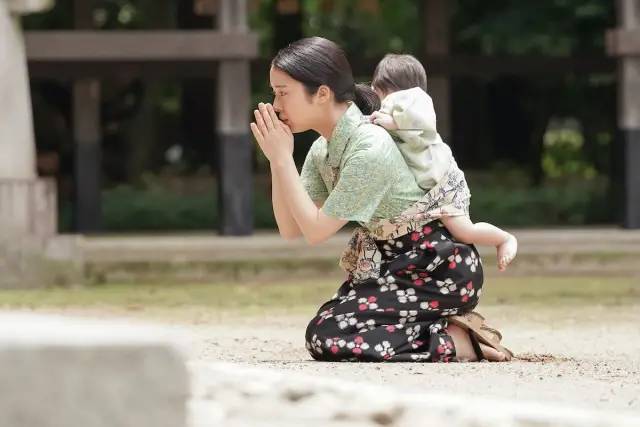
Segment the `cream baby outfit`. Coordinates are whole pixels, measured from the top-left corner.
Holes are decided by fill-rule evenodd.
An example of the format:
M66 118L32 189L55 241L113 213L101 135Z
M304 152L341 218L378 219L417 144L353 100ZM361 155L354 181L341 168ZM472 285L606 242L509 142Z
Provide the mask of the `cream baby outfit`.
M444 143L436 129L436 116L431 97L419 87L398 91L390 94L382 101L381 112L392 116L398 127L398 130L390 132L398 142L398 146L418 185L426 192L438 184L447 172L454 160L450 147Z

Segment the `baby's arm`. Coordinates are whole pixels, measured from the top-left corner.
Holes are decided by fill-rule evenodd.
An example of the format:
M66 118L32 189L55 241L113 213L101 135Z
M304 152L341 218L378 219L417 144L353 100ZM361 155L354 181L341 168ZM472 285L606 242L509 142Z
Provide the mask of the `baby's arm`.
M517 240L513 235L489 223L472 223L468 216L456 216L454 217L446 217L440 218L444 225L454 237L457 240L463 243L495 246L498 251L498 268L502 272L513 259L517 252Z
M375 124L379 125L388 130L394 131L398 129L397 124L394 119L391 115L381 111L374 111L369 117L371 122Z
M421 131L433 135L436 133L436 116L432 100L428 94L418 87L406 90L398 91L387 96L382 103L381 112L388 114L393 118L398 130L402 130Z
M405 143L405 149L418 152L433 144L441 142L437 134L435 126L435 113L431 99L421 88L413 88L399 91L389 94L383 101L380 111L374 112L370 117L371 121L394 133L397 137Z

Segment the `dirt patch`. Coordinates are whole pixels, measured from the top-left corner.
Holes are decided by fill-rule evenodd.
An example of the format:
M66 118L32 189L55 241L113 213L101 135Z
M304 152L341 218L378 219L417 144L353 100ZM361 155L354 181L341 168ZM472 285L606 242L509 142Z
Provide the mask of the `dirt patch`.
M191 354L194 361L226 361L248 366L268 367L273 369L382 385L389 384L408 390L431 392L441 389L456 390L462 395L478 395L541 402L560 403L587 408L627 410L640 415L640 343L637 330L640 307L581 306L577 308L511 307L488 306L480 310L504 335L503 343L514 351L517 357L510 363L462 363L440 364L405 363L376 364L368 363L332 363L312 361L304 348L304 333L308 318L300 315L268 315L252 317L222 318L210 323L179 327L183 332L193 334Z
M541 363L564 362L575 362L575 359L568 357L560 357L549 354L522 353L514 356L515 360L526 362Z

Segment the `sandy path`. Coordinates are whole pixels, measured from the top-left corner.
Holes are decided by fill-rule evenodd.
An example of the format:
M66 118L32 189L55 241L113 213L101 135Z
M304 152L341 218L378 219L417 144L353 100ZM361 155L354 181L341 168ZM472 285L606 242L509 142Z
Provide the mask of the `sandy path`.
M490 306L480 310L505 336L504 342L520 355L553 355L548 357L528 357L537 361L520 360L508 363L430 364L384 364L322 363L311 361L304 347L303 338L307 320L305 316L229 318L201 325L174 326L191 337L190 355L193 362L224 361L320 376L380 384L388 384L408 390L431 392L440 388L467 394L523 399L530 401L564 403L579 407L624 410L640 415L640 306L611 307L583 306L567 310L560 307L518 309L512 306L504 307Z

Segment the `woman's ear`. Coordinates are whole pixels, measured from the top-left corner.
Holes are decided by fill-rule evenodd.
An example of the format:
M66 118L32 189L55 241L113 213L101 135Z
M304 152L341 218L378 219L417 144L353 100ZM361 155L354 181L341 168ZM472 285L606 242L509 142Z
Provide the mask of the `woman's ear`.
M333 93L329 87L325 85L320 85L315 95L318 103L323 104L327 103L331 101L333 97Z

